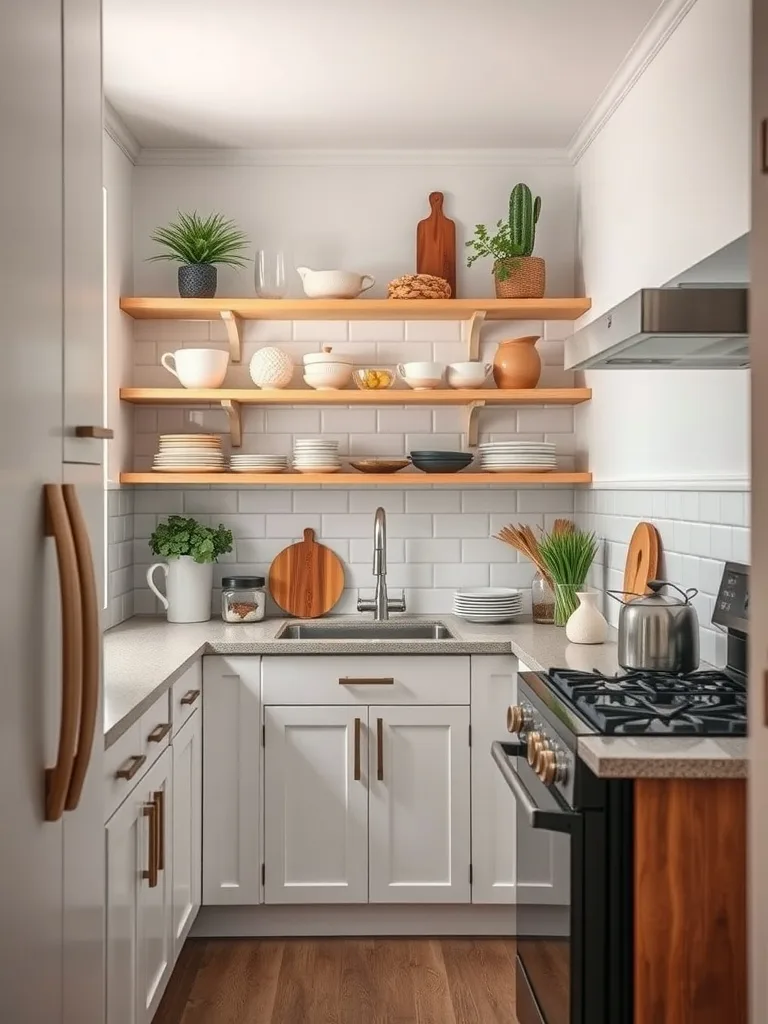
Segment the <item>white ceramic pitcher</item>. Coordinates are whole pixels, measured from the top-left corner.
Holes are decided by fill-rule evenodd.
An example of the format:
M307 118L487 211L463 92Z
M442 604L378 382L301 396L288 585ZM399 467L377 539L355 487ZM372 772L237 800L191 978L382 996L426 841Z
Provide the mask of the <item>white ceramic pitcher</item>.
M153 564L147 571L147 583L167 611L167 621L177 623L201 622L210 620L213 577L213 563L197 563L191 556L180 556L179 558ZM157 569L162 569L166 579L166 594L161 593L153 581L154 574Z

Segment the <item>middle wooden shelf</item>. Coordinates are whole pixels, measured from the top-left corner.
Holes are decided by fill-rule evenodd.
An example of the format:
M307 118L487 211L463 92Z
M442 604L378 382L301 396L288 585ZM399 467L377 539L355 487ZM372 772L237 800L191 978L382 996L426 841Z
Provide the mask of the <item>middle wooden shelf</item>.
M476 402L500 405L575 405L591 400L591 388L479 389L459 389L407 390L403 389L353 390L272 389L242 388L197 389L126 387L120 389L120 399L135 404L182 404L219 403L225 401L256 405L366 405L370 406L401 405L435 406L440 405L464 406Z

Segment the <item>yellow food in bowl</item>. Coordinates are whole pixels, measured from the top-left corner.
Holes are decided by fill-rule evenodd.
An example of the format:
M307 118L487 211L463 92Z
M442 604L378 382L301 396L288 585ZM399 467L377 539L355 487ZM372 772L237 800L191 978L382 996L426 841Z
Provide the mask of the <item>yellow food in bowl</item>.
M387 369L381 369L367 368L355 371L355 381L361 389L368 390L372 390L385 389L390 387L394 380L394 372Z

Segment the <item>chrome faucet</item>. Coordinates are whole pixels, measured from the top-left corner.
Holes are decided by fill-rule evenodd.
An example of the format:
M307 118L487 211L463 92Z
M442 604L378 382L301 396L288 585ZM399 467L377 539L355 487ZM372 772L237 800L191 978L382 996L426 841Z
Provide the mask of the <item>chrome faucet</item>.
M388 597L386 578L386 553L387 547L385 510L380 506L375 512L374 527L373 572L376 579L375 595L373 601L359 598L357 606L359 612L373 612L375 621L388 621L390 611L403 613L406 609L405 595L398 599Z

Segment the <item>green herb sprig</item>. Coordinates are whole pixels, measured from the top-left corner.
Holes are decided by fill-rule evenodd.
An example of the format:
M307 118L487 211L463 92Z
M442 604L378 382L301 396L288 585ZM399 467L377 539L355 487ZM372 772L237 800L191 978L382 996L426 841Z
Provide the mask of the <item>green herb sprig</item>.
M238 229L234 221L226 219L222 214L211 214L204 218L195 211L189 214L178 212L178 220L155 230L151 237L153 241L168 251L149 257L147 261L167 261L178 262L184 265L221 264L243 269L248 258L242 252L251 244L245 234Z
M557 584L582 585L586 579L588 571L597 553L597 541L594 533L577 530L570 532L551 533L543 535L539 541L539 552L553 581Z
M174 559L184 556L191 556L197 563L209 563L217 561L219 555L233 551L233 536L231 531L220 524L216 529L202 525L193 518L171 515L166 522L160 522L148 541L153 554L170 559Z

